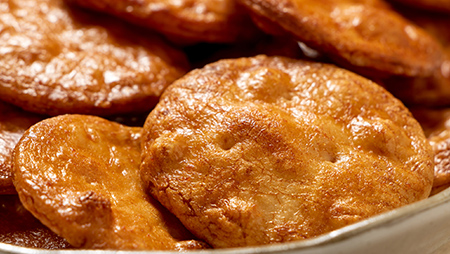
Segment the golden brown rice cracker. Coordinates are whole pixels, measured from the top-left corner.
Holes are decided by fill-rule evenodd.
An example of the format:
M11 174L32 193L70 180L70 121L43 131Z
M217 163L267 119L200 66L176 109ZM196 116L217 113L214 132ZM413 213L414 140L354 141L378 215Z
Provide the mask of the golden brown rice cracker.
M144 126L141 176L150 192L166 207L179 218L190 231L216 248L250 246L306 239L320 235L375 215L428 197L433 182L433 152L420 126L403 104L384 89L367 79L335 66L280 57L261 56L222 60L190 72L169 87L154 110L150 113Z
M14 155L15 170L14 183L24 207L44 224L75 247L94 249L124 249L177 250L204 248L204 244L195 240L177 219L146 193L139 174L141 135L141 127L129 127L97 117L84 115L63 115L41 121L28 129L16 147Z
M367 75L376 76L384 75L425 76L431 75L441 62L442 51L438 42L424 31L402 17L382 1L376 0L240 0L259 20L258 24L273 24L271 30L277 25L306 45L327 55L341 65ZM268 21L260 22L264 18Z
M409 106L422 107L446 107L450 106L450 15L426 13L426 12L401 9L401 13L416 24L424 29L439 40L443 47L443 60L439 68L435 70L432 76L428 77L417 77L413 78L401 77L393 77L382 81L386 88L395 96L400 99Z
M12 153L15 146L26 130L32 125L45 118L45 116L43 116L27 112L13 105L0 101L0 195L5 194L15 194L16 192L12 181L13 167Z
M435 153L434 160L434 176L432 194L433 195L440 192L450 186L450 108L430 109L432 108L412 108L411 111L416 119L418 120L424 130L425 134Z
M75 8L68 7L61 0L12 0L0 2L0 26L2 30L0 37L0 99L12 103L29 111L51 115L70 113L77 113L103 115L148 111L154 106L163 90L176 79L183 75L189 69L184 53L169 45L155 34L126 25L116 19L95 13L91 13Z
M231 43L250 40L259 35L258 29L254 25L245 10L233 0L182 0L178 1L168 0L143 0L139 1L129 0L65 0L68 2L72 2L82 6L100 11L107 12L142 26L154 29L166 35L178 44L191 44L197 42Z

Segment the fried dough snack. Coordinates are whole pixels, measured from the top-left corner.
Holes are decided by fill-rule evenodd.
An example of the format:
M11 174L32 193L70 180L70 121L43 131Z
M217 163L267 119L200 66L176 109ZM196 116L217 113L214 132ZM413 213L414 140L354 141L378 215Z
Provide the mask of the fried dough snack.
M124 126L98 117L78 115L65 115L44 120L29 128L16 147L14 155L15 169L14 183L24 207L43 223L75 247L113 249L151 249L158 250L203 248L202 243L192 239L192 235L184 228L178 220L145 192L139 176L141 128Z
M184 74L188 68L185 56L182 52L168 45L156 35L149 32L138 34L138 30L106 16L84 12L75 8L70 8L59 0L12 0L0 2L0 26L2 30L0 37L0 49L2 53L0 60L0 99L6 101L33 112L52 115L67 113L77 113L105 115L149 110L154 106L165 87Z
M440 109L422 109L412 109L412 113L422 126L427 137L435 153L434 162L435 162L434 169L434 174L433 187L431 195L438 193L446 188L450 187L450 108Z
M239 0L252 11L258 24L263 25L262 29L267 31L282 30L292 35L312 48L324 53L341 65L367 75L377 76L382 75L429 76L438 67L441 61L442 51L438 43L424 31L403 18L382 1L376 0Z
M431 77L423 78L413 78L395 77L383 81L387 89L406 104L411 106L426 106L433 107L450 106L450 15L436 14L427 13L422 11L415 11L403 9L401 13L435 37L439 40L444 49L443 57L444 59L440 67L436 69Z
M32 125L45 118L39 115L26 112L14 106L1 101L0 102L0 195L5 194L15 194L16 192L12 180L13 167L12 156L13 149L26 130Z
M62 249L73 248L64 239L58 236L49 229L43 225L31 214L23 207L17 195L0 195L0 243L6 243L24 247L48 249Z
M189 73L168 88L144 125L141 175L149 191L166 207L178 217L190 231L216 248L256 245L310 238L361 220L382 212L429 197L433 178L433 154L420 126L403 105L382 88L368 80L346 70L329 65L279 57L258 56L217 62Z
M233 0L183 0L179 1L167 0L143 0L139 1L127 0L65 0L89 8L110 13L142 26L145 26L156 30L164 34L182 44L188 44L196 42L214 42L227 43L247 40L259 34L245 10Z

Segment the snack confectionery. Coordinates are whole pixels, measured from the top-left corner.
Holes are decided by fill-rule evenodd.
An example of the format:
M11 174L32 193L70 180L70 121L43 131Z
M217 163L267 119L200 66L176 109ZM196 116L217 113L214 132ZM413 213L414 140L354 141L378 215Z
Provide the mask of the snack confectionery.
M1 101L0 102L0 195L5 194L15 194L16 192L13 184L12 177L13 166L12 159L12 153L15 146L25 131L32 125L45 118L44 116L39 115L23 111L19 108Z
M54 115L68 113L76 113L106 115L123 113L148 111L154 106L165 87L184 74L189 68L185 54L179 50L169 45L157 35L148 31L143 32L116 19L103 15L90 13L66 5L60 0L14 0L0 2L0 26L2 30L0 37L0 47L2 54L0 61L0 99L16 105L26 110L43 114Z
M14 150L14 182L21 201L26 209L53 231L64 238L74 247L94 249L123 249L180 250L204 248L208 245L194 239L190 232L186 230L178 220L158 203L144 192L144 187L139 176L141 128L124 126L98 117L82 115L63 115L41 121L26 131Z
M414 116L419 122L423 128L424 132L432 147L435 153L434 162L434 173L433 188L431 194L432 196L447 188L450 186L450 109L448 108L433 109L427 108L413 108L412 112Z
M439 66L442 54L440 46L435 39L391 9L385 2L376 0L239 0L251 11L260 26L267 32L278 31L284 31L310 47L327 55L339 64L363 74L377 77L383 75L428 76Z
M64 249L73 248L70 244L43 225L31 214L23 207L17 195L0 195L0 243L14 244L14 245L31 248L50 249Z
M433 190L432 194L438 193L444 189L448 188L450 185L450 129L447 129L439 133L435 133L431 136L429 138L430 143L433 148L435 152L435 175L433 183Z
M145 26L156 30L167 36L180 44L189 44L197 42L232 43L250 40L259 35L259 31L254 25L245 10L233 0L180 0L176 1L160 0L143 0L139 1L127 0L67 0L65 1L76 3L82 6L110 13L135 23L141 26Z
M334 66L279 57L253 56L257 54L285 56L298 59L306 56L317 62L332 62L386 84L392 93L409 106L448 106L449 38L448 14L403 9L403 5L390 6L381 0L238 0L167 0L35 0L9 0L0 4L0 99L43 115L29 113L0 101L0 253L5 243L34 248L184 250L210 248L202 239L216 248L250 246L310 238L435 194L450 186L448 111L424 109L425 120L414 110L428 140L402 104L381 88L361 77ZM165 94L162 102L146 121L142 155L139 148L141 128L131 128L91 116L67 115L48 119L37 124L27 132L16 150L16 183L22 202L14 192L11 173L11 150L29 126L51 115L70 113L95 114L126 125L140 127L166 87L194 67L202 68L207 63L238 57L250 57L213 63L180 79ZM259 34L247 14L267 35ZM163 37L185 48L179 49L168 44ZM139 173L140 155L144 160Z
M144 126L141 175L149 191L167 208L178 217L189 230L215 248L249 246L311 238L369 217L428 197L433 182L433 152L420 126L403 104L375 83L343 69L330 65L278 57L257 56L253 57L219 61L189 73L172 84L164 93L159 103L149 115Z
M450 21L450 15L407 9L398 7L400 13L438 39L444 49L443 56L443 60L440 66L433 73L430 77L418 77L414 78L398 77L393 77L383 81L387 89L408 106L446 107L450 106L450 31L449 27Z

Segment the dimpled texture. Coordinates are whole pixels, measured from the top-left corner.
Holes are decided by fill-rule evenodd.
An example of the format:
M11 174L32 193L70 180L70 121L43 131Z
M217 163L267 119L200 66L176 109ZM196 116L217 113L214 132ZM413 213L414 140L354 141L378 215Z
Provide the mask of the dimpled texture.
M176 215L189 230L216 248L257 245L311 238L391 209L426 198L430 192L433 176L433 153L419 125L404 106L383 89L370 81L346 70L329 65L279 57L261 56L220 61L191 72L174 83L163 95L160 102L150 114L144 126L141 175L149 191L166 207Z
M184 74L188 68L185 54L169 45L156 35L148 31L144 32L106 16L90 13L69 7L59 0L12 0L0 2L0 51L2 56L0 60L0 99L11 103L30 111L52 115L68 113L76 113L106 115L149 110L154 106L163 90L173 81Z
M34 124L46 117L24 111L19 108L7 103L0 101L0 194L12 194L16 193L12 180L13 168L12 155L14 147L27 129Z
M0 195L0 243L5 243L23 247L46 249L62 249L73 248L69 243L46 227L23 207L17 195Z
M139 175L141 127L127 127L98 117L81 115L64 115L42 121L28 129L14 151L14 182L21 201L28 210L45 225L64 238L75 247L99 249L151 249L155 250L203 248L203 244L193 239L192 235L185 229L177 219L152 198L145 193Z
M425 134L435 153L434 160L435 163L434 168L434 176L432 193L433 195L449 187L450 185L450 109L446 108L433 109L429 108L413 108L412 112L414 116L419 122L424 130Z
M257 18L259 24L273 23L309 46L326 54L339 64L364 74L374 76L384 75L429 76L440 64L442 52L437 41L415 25L403 18L382 1L372 0L240 0ZM268 28L273 31L272 25ZM267 20L261 23L261 19Z
M241 6L232 0L142 0L138 1L132 0L65 0L69 2L73 2L82 6L110 13L138 24L144 26L154 29L174 39L179 43L187 42L191 43L198 42L216 42L227 43L250 39L259 34L248 15Z

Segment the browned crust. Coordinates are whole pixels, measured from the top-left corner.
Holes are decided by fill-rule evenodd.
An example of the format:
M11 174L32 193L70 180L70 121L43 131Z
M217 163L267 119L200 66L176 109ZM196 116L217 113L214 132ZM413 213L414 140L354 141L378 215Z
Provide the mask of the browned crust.
M203 1L193 0L183 0L175 4L170 1L162 0L153 1L145 0L140 1L128 0L103 0L99 1L85 0L66 0L78 5L109 13L137 24L143 26L156 30L168 36L180 44L199 42L230 43L249 40L259 34L256 28L247 14L235 1L227 0Z
M274 243L310 238L385 211L428 197L431 189L433 176L433 153L420 126L403 105L385 90L368 80L335 66L277 57L258 56L254 57L219 61L189 73L168 88L157 107L150 114L144 127L141 175L151 193L181 220L189 230L215 247L233 247Z
M366 74L372 71L379 73L412 76L429 76L439 65L441 61L442 51L439 44L425 32L411 23L389 8L383 1L362 1L355 3L351 1L317 1L295 0L241 0L241 2L257 15L268 19L284 28L284 30L309 46L326 54L341 64L350 68L363 69Z
M131 27L113 18L98 14L89 13L76 8L70 8L59 0L26 0L24 1L10 1L2 6L8 10L1 13L4 31L1 35L0 47L6 51L0 60L0 99L11 103L30 111L50 115L69 113L77 113L101 115L149 111L157 102L160 95L164 89L188 70L187 59L183 52L169 45L156 34ZM21 16L21 12L27 12L29 15Z

